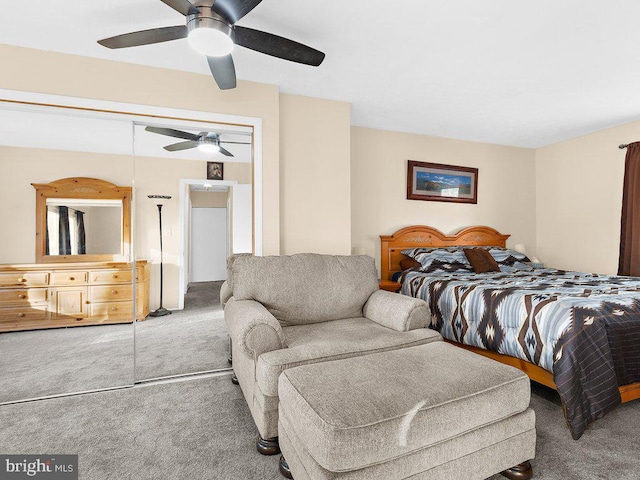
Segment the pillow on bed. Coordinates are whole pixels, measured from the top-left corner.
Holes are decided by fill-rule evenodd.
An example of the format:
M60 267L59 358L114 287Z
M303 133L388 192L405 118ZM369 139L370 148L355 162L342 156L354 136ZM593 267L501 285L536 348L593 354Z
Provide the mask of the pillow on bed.
M488 250L481 248L464 248L464 252L475 273L500 272L500 267L494 258Z
M420 271L428 273L443 272L474 272L464 253L462 247L446 247L444 248L415 248L402 251L403 254L414 259L421 264Z
M525 254L509 249L501 247L492 247L488 250L499 265L502 272L511 272L521 270L532 270L532 267L524 262L530 262L530 260Z
M529 264L528 264L521 262L515 262L510 265L504 265L500 264L500 270L503 272L529 271L532 271L534 268Z
M462 246L451 246L449 247L419 247L403 250L401 253L411 258L417 258L419 255L427 253L446 253L446 252L454 254L457 252L461 252L466 247Z
M422 267L421 266L421 264L416 260L412 258L405 258L400 261L401 270L402 269L403 271L409 269Z

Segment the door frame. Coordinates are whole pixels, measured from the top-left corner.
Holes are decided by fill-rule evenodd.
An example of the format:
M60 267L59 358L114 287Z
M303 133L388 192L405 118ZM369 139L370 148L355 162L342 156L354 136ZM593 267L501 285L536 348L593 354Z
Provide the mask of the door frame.
M215 187L223 186L229 188L239 183L235 180L214 180L192 179L180 179L179 212L179 229L180 233L179 246L179 277L178 310L184 309L184 297L186 293L188 285L188 277L186 271L189 260L187 239L190 234L190 218L190 189L192 185L204 186L206 184ZM256 229L257 215L255 204L257 198L257 194L254 198L254 248L257 252L259 248L261 256L262 248L262 241L258 242L258 238L255 234Z

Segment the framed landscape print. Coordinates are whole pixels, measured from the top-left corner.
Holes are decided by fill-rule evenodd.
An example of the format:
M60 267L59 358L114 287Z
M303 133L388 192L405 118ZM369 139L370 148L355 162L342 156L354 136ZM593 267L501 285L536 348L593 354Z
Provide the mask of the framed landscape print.
M423 162L408 160L407 199L416 200L439 201L477 204L477 191L478 169L465 167Z

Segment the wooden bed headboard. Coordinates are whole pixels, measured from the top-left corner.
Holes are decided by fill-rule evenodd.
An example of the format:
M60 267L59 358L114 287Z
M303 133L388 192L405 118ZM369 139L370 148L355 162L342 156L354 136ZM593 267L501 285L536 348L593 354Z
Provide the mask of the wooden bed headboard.
M452 246L494 246L505 247L507 238L511 235L502 234L490 227L484 226L474 226L466 228L454 235L448 236L433 227L417 225L403 228L390 235L381 235L381 280L390 280L394 273L401 271L400 262L404 257L401 252L409 248L424 247L434 248Z

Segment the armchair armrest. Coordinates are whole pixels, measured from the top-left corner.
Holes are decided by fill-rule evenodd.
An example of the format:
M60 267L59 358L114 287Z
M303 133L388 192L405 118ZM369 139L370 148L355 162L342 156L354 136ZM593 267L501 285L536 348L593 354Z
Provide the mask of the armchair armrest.
M418 299L382 290L377 290L370 296L365 305L363 311L365 317L381 325L397 331L408 331L425 327L430 324L431 318L430 308L425 301Z
M229 299L232 297L232 293L233 293L230 285L228 281L226 281L221 285L220 292L220 303L223 307L224 308Z
M281 327L277 319L260 303L252 300L237 300L230 298L227 303L224 312L227 325L235 346L252 358L257 359L262 353L285 348L285 338Z

